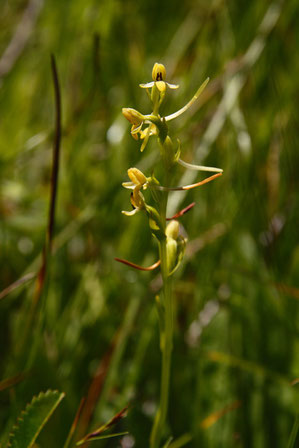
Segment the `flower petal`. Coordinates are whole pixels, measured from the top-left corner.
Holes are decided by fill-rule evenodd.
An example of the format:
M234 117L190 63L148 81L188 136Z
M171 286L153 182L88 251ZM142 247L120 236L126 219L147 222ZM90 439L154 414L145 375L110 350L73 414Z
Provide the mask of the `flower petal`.
M136 185L132 182L123 182L122 185L124 188L129 189L134 189Z
M171 89L175 89L179 88L179 85L169 84L171 83L166 82L167 87L169 87Z
M129 168L127 172L128 176L130 179L136 186L140 186L147 182L147 178L146 177L138 168L134 167L133 168Z
M150 135L150 125L145 131L142 137L143 139L142 146L141 144L140 151L143 152L148 142Z
M136 134L141 130L143 123L142 121L140 124L136 125L134 124L131 129L131 134L134 135L132 134Z
M138 208L136 208L131 211L122 211L122 215L123 214L127 216L132 216L136 214L140 209Z
M154 86L154 82L153 81L148 83L143 84L139 84L140 87L143 88L150 88Z

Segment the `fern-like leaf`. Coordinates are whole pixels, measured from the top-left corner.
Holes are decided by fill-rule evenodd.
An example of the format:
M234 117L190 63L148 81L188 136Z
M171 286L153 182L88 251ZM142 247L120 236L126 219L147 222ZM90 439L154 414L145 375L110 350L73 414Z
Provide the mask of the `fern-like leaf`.
M42 429L49 419L65 395L66 394L56 391L48 390L46 393L42 392L37 396L33 397L32 401L26 407L22 412L16 424L12 429L7 448L31 448Z

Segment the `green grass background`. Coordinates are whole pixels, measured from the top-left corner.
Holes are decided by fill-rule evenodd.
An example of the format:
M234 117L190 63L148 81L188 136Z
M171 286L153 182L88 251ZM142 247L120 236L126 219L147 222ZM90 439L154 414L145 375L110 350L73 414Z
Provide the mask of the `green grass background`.
M209 448L227 447L286 448L298 408L297 386L290 383L299 377L298 311L299 247L298 145L299 3L295 0L284 1L162 0L98 0L46 1L0 0L0 140L0 291L28 272L38 271L47 223L55 110L49 53L56 57L62 93L63 127L54 246L47 283L39 309L39 320L31 329L28 341L22 345L36 283L32 280L0 300L0 381L25 371L25 378L13 387L0 391L0 431L3 447L12 424L33 395L50 388L66 392L66 397L39 438L37 447L62 447L82 396L87 396L94 378L98 378L94 412L81 429L81 436L131 402L128 417L117 428L130 431L131 439L94 442L92 446L119 447L134 441L136 447L146 447L159 392L160 364L158 321L153 300L160 287L158 274L137 272L115 262L114 257L126 258L146 266L157 260L157 247L150 234L146 217L140 213L131 219L121 215L121 210L130 209L128 193L122 187L128 167L137 166L149 176L158 150L151 143L141 155L129 132L129 125L120 112L124 106L150 113L148 97L137 85L151 80L151 69L156 60L165 64L170 82L181 84L178 91L169 91L162 111L166 115L184 106L207 76L212 79L202 99L189 112L171 124L172 134L182 140L182 159L224 168L223 177L199 189L171 197L169 214L195 201L197 206L180 220L189 239L185 261L175 275L175 335L170 396L169 431L176 438L188 433L193 439L185 446ZM17 47L20 52L7 70L3 70L3 57L19 26L24 33L24 13L27 9L29 37L20 36ZM204 429L200 425L205 418L238 401L240 405ZM173 183L182 184L185 171L178 167ZM41 7L34 23L32 16L36 7Z

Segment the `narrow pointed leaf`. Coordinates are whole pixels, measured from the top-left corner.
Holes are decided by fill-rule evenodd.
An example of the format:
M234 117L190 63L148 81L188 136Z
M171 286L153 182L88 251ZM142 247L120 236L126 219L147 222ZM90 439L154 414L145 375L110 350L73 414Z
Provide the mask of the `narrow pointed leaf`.
M173 439L173 437L169 437L169 439L167 441L163 446L163 448L169 448L170 445Z
M123 409L116 414L106 423L102 425L98 428L92 432L86 435L83 439L78 442L77 441L77 445L83 444L85 442L97 439L99 439L99 435L102 438L101 434L117 423L126 416L126 411L127 413L128 406L125 406ZM106 437L104 438L111 437L111 435Z
M198 171L217 172L222 173L223 171L224 170L219 168L213 167L204 166L198 165L190 164L186 162L179 158L178 158L177 162L182 166L188 169Z
M175 118L176 118L182 114L192 106L192 105L197 99L203 91L208 83L209 82L209 78L207 78L202 84L197 91L190 101L178 111L166 117L165 118L166 121L169 121Z
M129 432L125 431L123 432L116 433L105 435L99 436L88 439L88 443L89 442L100 440L107 439L115 437L118 437L129 434ZM78 446L82 445L86 443L86 440L84 439L80 440L82 441L77 442L76 446L77 445Z

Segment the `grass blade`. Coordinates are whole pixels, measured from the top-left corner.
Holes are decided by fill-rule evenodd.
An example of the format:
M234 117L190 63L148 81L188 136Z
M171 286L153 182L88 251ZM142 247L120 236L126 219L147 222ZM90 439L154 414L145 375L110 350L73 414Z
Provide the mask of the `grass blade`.
M299 428L299 414L297 414L295 420L289 439L288 443L287 448L293 448L295 445L296 440Z
M90 442L100 440L107 439L115 437L117 437L129 434L126 430L125 432L114 433L112 434L95 437L89 439L88 442ZM84 438L83 440L79 441L76 445L79 446L87 442Z

